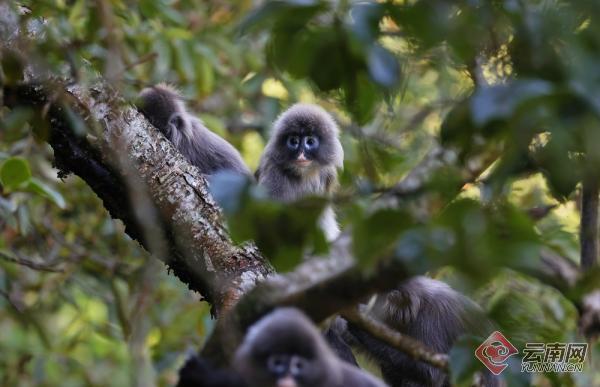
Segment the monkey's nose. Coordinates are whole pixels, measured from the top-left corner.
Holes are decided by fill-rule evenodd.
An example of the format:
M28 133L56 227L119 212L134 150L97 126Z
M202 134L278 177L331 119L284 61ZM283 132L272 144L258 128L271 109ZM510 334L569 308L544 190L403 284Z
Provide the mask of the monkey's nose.
M303 168L308 166L311 164L311 160L307 159L304 154L305 153L301 152L295 161L295 164L298 166Z
M277 380L277 387L298 387L298 386L295 380L292 376L288 375L285 376Z

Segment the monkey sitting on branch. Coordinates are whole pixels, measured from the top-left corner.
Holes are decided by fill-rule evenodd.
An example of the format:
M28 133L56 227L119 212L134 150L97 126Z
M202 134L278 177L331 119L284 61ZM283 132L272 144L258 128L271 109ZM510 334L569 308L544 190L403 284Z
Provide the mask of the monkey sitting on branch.
M422 276L417 276L401 282L396 289L376 296L375 301L370 307L365 305L363 309L371 317L385 324L391 329L416 339L435 352L447 354L460 336L464 334L476 335L485 338L495 330L493 324L478 305L443 282ZM369 333L338 317L330 328L334 336L343 338L346 343L366 354L379 365L384 380L393 387L424 386L436 386L443 387L450 386L449 377L444 371L414 358L409 355L374 337ZM499 385L499 379L486 370L482 375L481 382L484 387L495 387Z
M337 168L343 167L343 150L338 137L339 129L330 114L317 105L305 104L296 104L285 111L275 122L272 134L262 155L259 167L255 174L260 186L264 187L271 198L281 201L288 202L300 199L309 195L330 195L337 187ZM159 129L192 164L200 168L203 174L213 174L221 170L231 170L246 175L250 174L238 151L228 142L206 128L200 120L187 112L182 98L175 89L165 84L160 84L143 90L140 94L140 110L152 124ZM339 235L340 231L333 209L327 205L320 219L320 225L328 241L332 241Z
M332 116L319 106L310 104L295 104L287 110L275 121L270 138L261 157L259 167L255 174L259 184L266 189L268 194L274 199L286 202L293 201L311 195L327 196L333 193L338 184L337 169L343 167L344 152L338 137L339 129ZM328 205L320 217L320 225L328 241L336 240L340 231L333 208Z
M385 383L357 367L349 364L338 358L328 345L318 328L299 310L292 308L279 308L260 319L249 328L242 343L237 350L232 365L233 370L213 370L196 357L189 360L180 372L179 387L360 387L386 387Z
M339 129L331 115L317 105L296 104L281 114L275 122L255 175L260 186L264 187L271 198L286 202L297 200L310 195L330 195L337 187L337 169L343 166L344 152L338 137ZM458 337L478 324L484 329L490 325L474 303L442 282L423 277L416 277L402 283L393 291L379 295L372 311L373 316L398 331L421 341L430 348L441 353L447 353ZM205 128L201 121L188 113L179 94L171 87L161 84L142 90L140 109L153 125L169 138L180 152L204 174L212 174L226 168L244 174L249 174L248 169L235 148L225 140ZM384 378L393 386L448 386L448 377L440 370L410 357L349 324L335 324L327 333L333 347L348 362L356 364L351 351L346 346L350 344L365 351L380 365ZM321 216L320 225L329 242L338 237L340 231L332 206L327 206ZM304 323L305 328L289 326L291 337L302 332L310 338L310 324ZM486 373L483 381L490 386L497 386L497 380ZM282 321L288 313L266 321ZM314 346L321 346L321 341L314 339ZM320 360L331 361L332 357L326 356ZM206 378L204 386L212 386ZM217 377L217 387L223 380ZM340 342L343 337L348 342ZM250 368L245 371L258 370ZM281 329L281 325L273 324Z
M222 170L229 170L246 175L250 175L250 171L244 162L239 152L227 141L205 127L201 120L187 112L183 99L179 93L172 87L165 84L159 84L142 90L139 97L139 109L144 114L151 124L161 131L187 159L190 163L198 167L203 174L210 175Z

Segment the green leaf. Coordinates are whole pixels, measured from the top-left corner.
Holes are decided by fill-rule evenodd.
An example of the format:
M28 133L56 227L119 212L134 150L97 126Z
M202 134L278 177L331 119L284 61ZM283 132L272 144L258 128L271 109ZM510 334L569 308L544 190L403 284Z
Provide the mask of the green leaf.
M564 130L553 132L550 141L542 147L536 150L533 154L533 158L547 180L550 189L555 198L559 200L564 201L575 189L577 185L582 178L583 162L577 158L573 157L573 153L568 151L575 148L575 140L570 131Z
M6 189L16 189L26 184L31 178L31 172L28 161L22 158L14 157L5 161L0 168L0 181Z
M370 78L365 72L361 71L353 78L348 80L344 85L344 96L346 106L358 124L363 125L370 121L374 116L378 103L381 98L381 94L378 91L375 85Z
M500 267L511 267L515 268L532 264L537 261L541 245L531 220L520 210L509 203L500 201L495 202L493 206L484 206L480 203L470 199L459 199L447 206L444 211L435 222L430 231L428 250L434 260L441 264L451 264L470 278L476 283L483 283L496 274Z
M477 348L486 338L471 336L463 336L456 341L449 353L449 360L450 374L452 385L464 386L468 386L472 385L473 376L476 372L485 370L484 366L475 356L475 351Z
M31 215L27 206L19 206L17 212L19 231L21 235L25 236L29 234L32 229L31 219Z
M369 72L374 81L381 86L387 88L392 88L398 85L400 80L400 66L395 56L391 52L379 45L374 44L370 49L368 55L368 62Z
M372 2L358 2L351 7L350 15L352 20L351 28L357 37L357 38L366 43L371 43L376 40L380 33L379 25L385 13L385 4Z
M16 51L8 50L3 50L0 60L3 74L4 72L3 82L9 84L13 84L23 79L23 71L24 67L23 58Z
M262 6L253 11L248 17L243 20L239 27L239 33L244 34L252 30L264 28L268 28L273 25L276 25L286 29L290 33L299 28L304 28L310 19L314 17L319 12L326 9L328 6L326 2L315 0L278 0L267 2Z
M87 132L87 127L84 121L81 116L74 111L71 107L66 104L62 105L68 123L76 136L84 136Z
M29 183L26 188L30 191L45 197L47 198L59 207L59 208L64 209L66 206L65 200L61 194L49 186L38 179L34 177L29 180Z
M240 174L225 170L212 175L208 178L210 192L213 197L226 214L234 214L241 210L244 198L250 188L250 182L249 178Z
M490 87L478 89L471 100L471 111L473 122L478 125L482 126L494 120L508 119L515 113L518 108L531 99L548 96L552 93L553 87L551 83L540 79L518 80L507 84L501 84Z
M196 86L201 95L209 95L212 91L213 93L215 77L213 69L211 65L207 60L202 57L197 56L195 60L196 80Z
M15 141L26 136L27 132L27 123L33 116L33 110L27 107L17 107L13 109L0 120L0 130L4 130L3 137L3 141L10 142Z
M196 74L194 61L191 54L193 52L189 50L189 45L184 41L178 40L174 43L175 51L175 63L178 73L183 80L195 80L195 76Z
M247 177L228 172L221 172L211 177L210 182L211 193L224 211L227 217L229 229L232 239L237 243L253 240L278 271L288 271L294 268L307 252L322 253L327 247L323 234L317 223L320 215L326 203L325 199L316 197L306 198L294 203L284 203L268 200L265 193L258 187L251 185Z
M360 265L365 266L369 266L374 264L385 254L392 251L395 243L399 237L400 233L408 228L412 223L412 217L407 213L403 211L390 209L383 209L370 214L365 218L354 222L353 233L353 248L355 256Z

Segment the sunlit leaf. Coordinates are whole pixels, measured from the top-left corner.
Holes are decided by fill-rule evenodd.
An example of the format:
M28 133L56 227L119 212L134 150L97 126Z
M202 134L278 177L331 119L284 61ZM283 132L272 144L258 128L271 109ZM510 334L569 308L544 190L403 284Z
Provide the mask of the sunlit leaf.
M367 267L375 265L379 259L384 258L384 255L392 252L395 243L399 237L402 231L406 230L413 222L412 217L407 213L403 211L387 209L389 210L380 210L368 215L361 219L353 221L354 227L352 231L353 250L356 258L361 265Z
M57 191L37 178L33 177L29 181L27 185L27 189L32 192L36 193L47 198L59 207L59 208L63 209L67 206L65 200L61 194Z
M14 157L3 162L0 168L0 183L7 189L16 189L22 187L28 183L32 176L28 161L22 158Z

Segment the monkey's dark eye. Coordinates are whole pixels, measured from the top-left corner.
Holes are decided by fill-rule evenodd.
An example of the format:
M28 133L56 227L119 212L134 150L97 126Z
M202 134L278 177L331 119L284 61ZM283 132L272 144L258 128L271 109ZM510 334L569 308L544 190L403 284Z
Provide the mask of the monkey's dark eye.
M290 136L289 136L287 140L287 147L292 150L297 150L299 147L300 143L300 139L298 136L294 135Z
M185 123L184 117L180 114L178 113L174 113L169 119L169 125L171 125L177 130L183 130Z
M289 361L288 357L283 355L270 355L267 360L267 367L269 371L273 374L277 376L281 376L286 374L288 369Z
M290 372L291 375L295 377L302 375L305 369L307 364L307 360L305 358L297 356L293 356L290 360L289 368Z
M306 150L310 150L315 149L319 146L319 141L317 137L315 136L306 136L304 139L304 146Z

